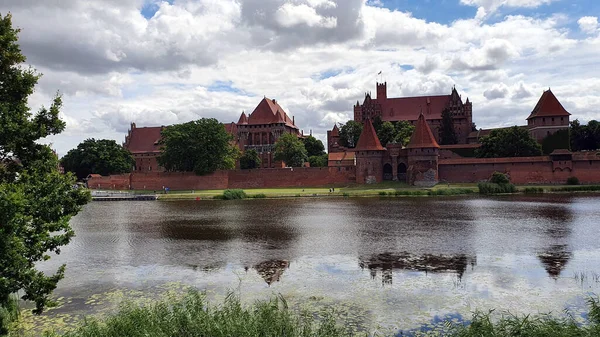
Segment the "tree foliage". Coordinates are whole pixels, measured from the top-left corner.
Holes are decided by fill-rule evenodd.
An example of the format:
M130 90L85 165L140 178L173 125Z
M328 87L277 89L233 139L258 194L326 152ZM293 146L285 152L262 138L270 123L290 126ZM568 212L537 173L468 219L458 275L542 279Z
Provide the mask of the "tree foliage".
M250 149L245 151L243 155L240 158L240 168L243 169L252 169L259 168L261 164L261 160L259 155L257 151L254 149Z
M571 147L573 151L578 151L595 150L600 149L600 122L593 120L589 121L587 125L582 125L577 119L571 122L570 129Z
M274 155L274 160L285 162L287 166L294 167L302 167L307 160L308 159L307 152L302 141L295 135L290 133L286 133L277 140L275 144Z
M161 136L161 154L158 159L159 164L169 171L195 172L198 176L212 173L220 169L234 169L236 160L239 156L239 150L232 142L234 137L228 133L223 125L214 118L203 118L196 121L169 126L163 129Z
M440 137L441 145L448 145L457 144L458 142L457 136L454 127L453 119L450 110L446 107L442 112L442 119L440 131Z
M49 297L64 274L65 266L60 266L55 274L43 273L36 269L36 263L49 259L51 253L60 253L61 247L69 243L74 234L68 222L90 198L89 192L74 187L76 178L71 174L61 175L58 170L58 159L48 146L37 143L39 139L62 132L66 124L58 118L62 102L60 96L56 96L49 108L43 108L33 115L27 105L27 98L31 95L40 76L33 69L24 67L25 58L17 42L19 30L13 28L10 15L0 16L0 306L8 305L11 294L20 292L22 300L35 302L35 312L40 314L50 302Z
M563 129L565 130L560 130L544 138L542 142L542 149L544 154L548 154L552 153L555 149L566 149L570 150L570 133L568 129Z
M130 152L115 141L106 139L96 140L92 138L84 141L78 145L76 149L71 150L61 159L61 163L65 171L72 172L80 179L84 178L93 173L106 176L106 175L126 173L130 172L135 164L133 157Z
M377 135L381 143L384 148L389 143L397 143L407 145L413 132L415 127L406 121L387 122L382 122L380 117L378 116L373 119L373 125Z
M314 156L310 156L308 160L310 164L311 167L327 167L328 165L328 155L326 154L321 154L323 155Z
M325 147L322 141L321 141L311 135L302 139L304 145L307 152L308 157L316 156L320 156L324 154L325 154Z
M363 124L350 119L346 124L342 124L340 128L340 145L349 148L353 148L357 145L361 132L362 134Z
M527 129L516 126L508 128L492 130L489 135L481 139L481 147L476 152L477 157L484 158L521 157L534 156L542 155L541 145L533 138L532 138Z

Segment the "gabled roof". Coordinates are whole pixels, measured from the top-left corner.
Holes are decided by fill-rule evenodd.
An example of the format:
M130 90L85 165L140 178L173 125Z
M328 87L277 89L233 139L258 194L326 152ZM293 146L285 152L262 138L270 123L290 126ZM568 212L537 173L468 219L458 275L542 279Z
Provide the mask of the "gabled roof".
M284 123L288 126L297 129L293 121L275 100L270 99L265 97L258 105L253 112L249 115L248 120L249 125L269 124L278 123ZM279 111L281 113L281 117L277 117Z
M386 150L382 146L375 131L370 119L367 119L364 124L363 129L359 138L359 140L354 150L357 151L381 151Z
M140 128L133 126L129 133L126 139L124 146L126 148L132 153L160 152L160 147L158 143L161 137L161 131L163 127L142 127Z
M328 153L328 160L331 161L351 160L355 160L355 152L353 151L346 151L342 152Z
M452 95L440 95L438 96L425 96L415 97L389 98L381 102L382 118L385 121L397 121L404 120L413 121L418 119L421 113L424 115L426 120L437 119L442 119L442 113L444 109L449 103L451 99Z
M245 113L246 112L242 112L242 113L239 120L237 124L248 124L248 119Z
M338 124L334 124L334 126L331 132L331 136L334 137L339 137L339 129L337 125Z
M237 125L233 122L227 124L223 124L227 132L232 135L237 135Z
M543 117L566 116L570 116L571 114L565 110L562 105L551 91L552 90L546 90L543 94L528 118L528 120L535 117Z
M427 123L423 114L421 114L417 120L416 127L412 135L409 143L407 148L438 148L440 147L436 141Z

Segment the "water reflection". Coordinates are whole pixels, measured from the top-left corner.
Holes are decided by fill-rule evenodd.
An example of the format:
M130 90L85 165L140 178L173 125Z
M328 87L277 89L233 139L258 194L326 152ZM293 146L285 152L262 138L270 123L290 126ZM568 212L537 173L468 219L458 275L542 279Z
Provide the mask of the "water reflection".
M552 245L545 251L537 254L538 258L542 263L549 276L555 279L557 279L565 268L567 264L572 257L572 252L568 250L568 245Z
M368 257L363 257L359 258L359 265L362 269L367 268L371 271L371 277L374 279L378 271L382 273L383 284L392 284L392 272L395 270L418 271L429 273L438 273L453 272L457 274L459 279L461 279L468 266L474 267L476 264L476 257L462 254L449 256L425 254L426 255L415 255L407 252L403 252L398 254L388 253L379 254Z
M269 260L257 264L253 266L253 267L269 286L275 282L279 282L282 275L284 271L290 267L290 262L283 260ZM245 269L248 270L247 266Z
M534 212L538 218L544 219L541 225L545 227L543 231L548 246L537 253L537 257L543 265L550 278L557 279L560 275L573 255L569 243L572 230L574 215L568 204L555 204L551 206L536 207Z

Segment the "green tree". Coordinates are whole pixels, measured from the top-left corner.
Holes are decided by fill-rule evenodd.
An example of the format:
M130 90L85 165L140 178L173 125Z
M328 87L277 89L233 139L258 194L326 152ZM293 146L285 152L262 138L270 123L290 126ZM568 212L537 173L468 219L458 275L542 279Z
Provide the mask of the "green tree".
M573 151L580 151L593 150L600 149L600 124L598 121L594 120L589 121L587 125L581 125L578 120L573 120L570 124L571 147Z
M548 154L552 153L555 149L570 149L570 138L568 129L563 129L565 130L560 130L544 138L542 142L542 149L544 154Z
M308 160L310 164L311 167L327 167L328 165L328 155L326 154L321 154L323 155L311 156L310 156Z
M290 133L286 133L279 138L275 143L274 156L274 160L285 162L287 166L294 167L302 167L307 160L308 159L307 152L302 141L295 135Z
M130 152L115 141L106 139L96 140L92 138L86 140L78 145L76 149L71 150L61 159L61 163L65 171L72 172L80 179L84 178L93 173L106 176L106 175L126 173L130 172L135 164L135 162Z
M361 132L362 134L363 124L360 123L353 120L351 120L344 124L340 127L340 144L344 147L350 148L354 148L358 142Z
M381 143L384 148L389 143L391 143L395 141L396 135L396 130L394 126L391 122L386 121L382 123L378 131L376 130L377 135Z
M457 144L458 140L454 127L453 119L450 110L446 107L442 112L442 119L440 131L441 135L440 136L440 140L442 145L448 145Z
M516 126L508 128L492 130L489 135L481 139L481 147L476 152L476 156L481 158L523 157L542 155L541 145L536 140L532 138L527 129Z
M259 168L261 163L261 161L260 157L258 153L255 149L249 149L251 150L246 150L242 156L240 158L240 168L243 169L252 169Z
M12 294L20 293L22 300L35 302L35 313L41 313L50 302L49 297L64 275L65 265L60 266L54 275L36 270L36 263L49 259L52 253L59 254L62 246L69 243L74 233L68 222L90 198L89 192L75 187L75 177L71 174L61 175L58 170L58 159L49 147L38 142L41 138L58 134L64 130L66 124L58 118L62 102L58 94L49 108L42 108L33 115L28 108L28 97L32 94L40 76L34 69L23 66L25 59L17 42L19 30L12 27L11 15L0 16L0 306L6 307ZM5 327L0 327L0 334L4 333Z
M169 171L175 171L194 172L198 175L204 175L212 173L220 169L234 169L236 160L239 156L239 150L233 143L233 136L228 133L223 125L214 118L203 118L196 121L168 126L161 132L161 154L158 159L159 164Z
M302 140L306 150L309 157L316 156L320 156L324 154L325 154L325 148L323 142L319 140L311 135L311 136L306 137Z
M405 121L399 121L395 123L395 130L396 134L395 135L394 142L402 144L403 146L407 146L413 133L415 129L415 126L411 125L409 122Z

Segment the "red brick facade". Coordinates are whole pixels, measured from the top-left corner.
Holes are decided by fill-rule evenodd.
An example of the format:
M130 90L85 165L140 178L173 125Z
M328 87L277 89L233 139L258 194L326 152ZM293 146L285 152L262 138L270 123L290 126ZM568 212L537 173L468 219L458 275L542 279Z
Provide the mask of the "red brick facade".
M327 186L343 186L356 183L355 167L326 168L292 168L218 171L210 175L198 176L192 173L155 172L141 173L136 172L129 174L106 177L93 177L88 180L88 187L94 189L121 189L148 190L160 191L166 187L172 190L206 190L236 188L246 189L255 188L300 187Z

